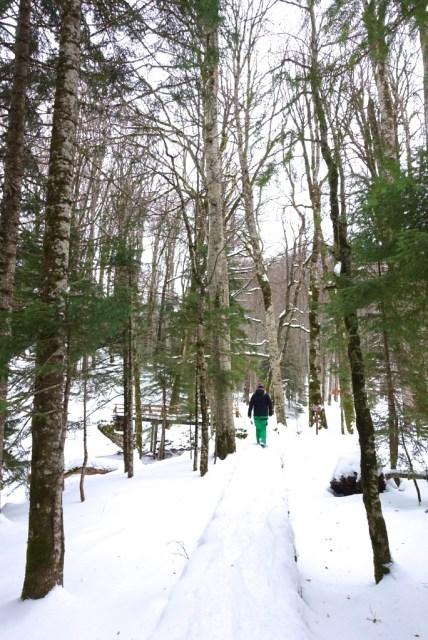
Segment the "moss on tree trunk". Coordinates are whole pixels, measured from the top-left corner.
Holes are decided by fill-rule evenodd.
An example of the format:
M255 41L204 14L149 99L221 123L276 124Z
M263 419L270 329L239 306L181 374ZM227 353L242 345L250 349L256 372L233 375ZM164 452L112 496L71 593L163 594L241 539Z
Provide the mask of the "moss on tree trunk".
M73 152L77 111L77 96L80 46L80 19L81 3L77 0L71 0L64 4L59 51L49 166L46 211L46 222L43 253L41 298L45 306L47 318L37 344L32 431L33 439L31 469L29 524L26 568L22 598L43 598L54 586L63 584L64 542L62 500L64 469L63 457L65 424L63 417L63 409L66 344L64 315L66 294L68 283L68 260L70 233L71 195L73 176Z

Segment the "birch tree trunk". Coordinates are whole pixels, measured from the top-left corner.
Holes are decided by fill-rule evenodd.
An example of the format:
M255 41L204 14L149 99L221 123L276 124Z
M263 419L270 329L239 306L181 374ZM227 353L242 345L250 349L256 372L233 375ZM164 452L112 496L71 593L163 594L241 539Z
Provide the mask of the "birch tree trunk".
M423 77L424 113L425 144L428 151L428 7L425 0L400 0L401 10L405 19L411 21L411 29L414 29L415 23L417 28L421 50Z
M22 165L24 147L25 103L29 65L29 51L31 39L30 24L31 4L30 0L20 0L16 35L14 72L6 140L4 171L3 195L0 207L0 342L6 353L0 353L0 511L3 470L4 448L4 435L7 412L8 362L6 345L11 336L10 315L12 309L15 281L17 242L17 232L21 197Z
M319 179L320 157L319 134L316 124L312 125L313 115L311 107L306 99L306 109L310 138L312 142L309 150L305 142L304 124L300 123L300 140L304 159L306 178L311 203L313 224L312 251L310 255L309 268L309 385L308 393L309 423L310 428L315 425L317 434L319 428L328 428L323 401L325 396L322 391L320 326L320 312L319 308L322 271L322 265L321 261L322 253L321 204L321 187Z
M152 247L152 261L150 273L150 281L147 300L147 318L146 323L147 327L146 350L147 357L151 357L155 351L156 343L156 323L157 291L159 284L159 248L162 225L159 223L155 233L155 235Z
M388 3L384 0L362 0L363 8L363 20L367 33L369 48L369 55L377 90L380 118L381 151L382 155L381 162L386 175L391 175L391 171L398 161L398 148L397 121L393 103L388 71L389 48L387 44L385 34L386 28L385 24L387 7Z
M241 175L242 193L245 217L245 221L256 277L262 293L265 317L265 325L271 373L271 383L276 415L278 423L286 425L286 419L280 360L280 350L278 344L278 325L273 308L272 291L267 268L263 258L261 242L257 226L252 185L250 177L248 157L248 126L242 125L240 114L239 85L239 78L240 60L237 59L234 71L234 117L236 129L238 155ZM245 116L247 122L251 116L247 110Z
M383 517L381 503L379 498L374 427L368 405L363 355L361 348L357 315L353 312L348 312L343 316L347 333L348 349L357 429L359 436L361 459L361 477L364 502L373 552L374 573L377 584L389 571L389 565L392 561L385 522ZM338 187L339 183L339 175L338 166L329 144L327 119L320 88L320 72L318 58L318 49L314 0L308 0L311 26L311 63L310 78L316 116L320 132L321 152L327 168L330 200L330 214L333 230L335 259L341 263L342 283L351 279L351 252L347 237L347 223L340 214Z
M206 293L205 288L202 284L199 288L198 305L197 311L198 315L196 351L197 388L200 406L201 426L201 441L200 464L200 475L203 476L207 473L208 469L209 437L209 424L208 405L207 382L207 374L205 358L205 332L204 321L206 302Z
M376 82L380 114L379 133L381 155L379 159L380 173L387 182L392 182L394 178L393 168L398 164L397 118L394 108L388 72L389 48L385 34L386 27L385 23L387 6L386 0L363 0L364 10L363 18L367 33L369 44L369 54ZM386 328L387 321L386 308L383 304L380 311L383 319L382 340L384 346L386 387L388 403L388 423L391 467L395 469L398 457L398 420L391 366L392 357L388 332ZM387 226L383 231L387 236L391 236L391 231ZM394 265L388 264L387 269L392 270ZM378 265L379 275L381 274L381 265Z
M222 202L222 178L218 123L218 61L219 57L217 28L219 20L217 9L214 16L201 16L201 23L204 35L203 90L203 108L204 114L203 133L205 156L205 177L207 194L209 227L208 240L208 288L211 310L224 321L219 323L218 329L211 331L211 353L214 373L213 388L213 407L216 429L216 454L221 460L236 450L231 383L231 358L230 333L225 315L229 308L229 284L225 244L224 221Z
M63 419L63 399L66 344L64 322L65 299L68 283L68 260L70 235L71 193L73 178L73 156L77 111L77 100L79 69L81 5L80 0L70 0L61 4L63 8L50 153L46 209L46 222L43 253L41 299L50 313L50 320L42 330L37 343L32 428L32 448L29 524L26 568L22 598L42 598L55 586L63 584L64 542L62 497L64 468L64 441L65 423Z
M425 7L425 10L421 17L417 19L418 25L421 48L423 67L423 80L424 102L424 114L425 136L426 148L428 152L428 11Z
M323 402L320 359L320 326L319 311L320 289L320 273L319 266L321 246L321 193L318 182L313 181L311 191L311 200L312 204L314 229L309 274L309 388L309 426L316 424L321 428L328 428Z
M343 321L338 319L336 321L336 333L338 341L337 351L338 367L338 373L340 388L340 395L341 409L343 413L346 429L348 433L353 433L353 427L354 411L349 366L349 361L347 360L346 345L346 338L344 335Z

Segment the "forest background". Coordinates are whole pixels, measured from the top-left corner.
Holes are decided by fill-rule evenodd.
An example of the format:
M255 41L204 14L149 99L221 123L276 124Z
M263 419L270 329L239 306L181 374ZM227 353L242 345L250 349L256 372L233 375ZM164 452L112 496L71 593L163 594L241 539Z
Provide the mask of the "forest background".
M125 473L133 477L134 447L142 455L143 406L154 400L163 407L158 457L163 458L168 415L185 416L195 424L193 442L201 475L208 471L210 435L214 434L215 456L222 460L235 451L234 392L247 399L258 378L265 380L275 403L276 420L285 427L288 408L308 405L310 427L328 428L324 405L332 397L341 399L343 432L357 428L361 449L361 477L377 582L387 573L391 558L378 492L377 449L385 443L394 477L414 476L426 446L427 403L428 81L428 14L424 1L387 0L318 2L179 0L172 2L59 2L21 0L1 3L1 117L3 190L0 229L0 467L2 488L30 479L30 516L24 598L41 598L63 580L64 543L62 505L64 442L69 429L86 427L86 408L82 425L67 421L70 393L78 394L85 408L89 399L107 397L120 387Z

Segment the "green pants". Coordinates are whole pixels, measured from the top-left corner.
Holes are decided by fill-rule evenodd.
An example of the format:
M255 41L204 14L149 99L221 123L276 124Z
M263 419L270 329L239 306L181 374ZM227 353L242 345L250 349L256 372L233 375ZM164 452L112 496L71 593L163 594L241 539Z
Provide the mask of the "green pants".
M268 416L254 416L254 420L256 431L256 439L258 444L261 443L266 444L266 432L268 420Z

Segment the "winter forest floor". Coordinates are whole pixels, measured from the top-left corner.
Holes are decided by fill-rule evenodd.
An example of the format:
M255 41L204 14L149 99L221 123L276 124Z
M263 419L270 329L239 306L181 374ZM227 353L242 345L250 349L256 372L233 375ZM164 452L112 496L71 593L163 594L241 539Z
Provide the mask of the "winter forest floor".
M306 427L305 416L288 420L288 427L274 432L274 421L268 427L268 449L257 447L252 428L247 439L238 441L238 453L213 466L203 479L193 472L189 454L150 464L136 463L135 479L126 479L114 447L94 429L90 440L91 458L119 468L110 474L86 477L86 503L79 503L78 475L67 479L64 496L66 539L65 589L58 588L42 601L20 601L25 561L27 503L17 494L8 497L0 521L0 638L6 640L197 640L393 640L428 639L428 619L425 608L428 597L428 560L426 549L428 494L427 483L421 482L423 505L418 506L412 483L404 481L400 491L389 485L382 499L394 561L391 575L376 586L373 581L370 544L361 496L336 498L327 490L331 476L340 456L354 456L358 447L356 436L341 436L334 408L330 413L330 429L317 435ZM78 455L74 449L80 445L77 437L67 445L69 458Z

